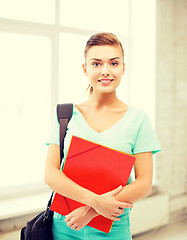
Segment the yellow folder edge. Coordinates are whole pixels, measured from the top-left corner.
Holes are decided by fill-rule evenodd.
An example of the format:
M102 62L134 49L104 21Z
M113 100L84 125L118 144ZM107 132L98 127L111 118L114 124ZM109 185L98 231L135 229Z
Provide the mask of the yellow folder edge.
M123 154L125 154L133 157L136 158L134 155L121 151L108 147L97 143L89 140L85 139L72 135L69 146L67 153L66 158L64 162L63 167L64 168L66 162L67 156L69 152L70 144L71 146L72 138L74 137L81 138L79 139L85 140L92 143L97 144L106 148L119 152ZM62 170L63 172L63 169Z

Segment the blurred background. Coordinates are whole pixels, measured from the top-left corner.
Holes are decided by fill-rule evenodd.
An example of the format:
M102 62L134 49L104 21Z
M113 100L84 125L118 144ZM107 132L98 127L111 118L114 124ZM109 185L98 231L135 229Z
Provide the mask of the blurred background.
M187 93L187 0L115 0L93 0L0 0L0 147L0 239L19 239L19 229L37 213L44 209L50 196L50 190L43 182L44 170L47 147L45 144L55 112L56 103L72 102L77 103L82 102L89 96L86 92L88 80L84 75L82 69L82 63L84 63L84 48L90 36L98 32L112 32L118 37L124 47L126 71L117 93L120 99L130 105L136 106L144 110L148 113L163 149L154 159L154 169L153 192L150 196L135 203L131 216L133 238L138 240L155 239L170 239L175 240L186 239L187 235Z

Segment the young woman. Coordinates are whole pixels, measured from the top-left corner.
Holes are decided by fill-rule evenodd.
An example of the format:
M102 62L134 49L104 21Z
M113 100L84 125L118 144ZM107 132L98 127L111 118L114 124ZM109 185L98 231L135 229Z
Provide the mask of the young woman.
M98 195L78 185L66 176L60 169L59 129L59 124L56 116L47 144L49 145L46 163L45 176L45 182L55 191L64 196L85 204L85 206L77 209L66 216L54 213L53 224L52 228L54 240L69 239L81 239L79 240L97 239L128 240L132 239L130 231L129 217L130 209L135 201L150 194L152 183L153 161L153 154L160 151L160 147L147 115L144 111L128 105L117 98L116 89L119 85L122 77L125 71L124 56L123 48L116 36L110 33L99 33L90 37L86 45L85 52L85 62L83 65L84 74L88 77L90 85L90 95L87 101L81 104L73 104L73 115L68 125L67 134L65 138L64 155L65 160L72 135L124 152L135 155L136 159L134 167L135 173L135 182L129 177L128 184L124 187L120 186L112 191L102 195ZM86 225L97 215L101 215L114 221L110 233L105 233Z

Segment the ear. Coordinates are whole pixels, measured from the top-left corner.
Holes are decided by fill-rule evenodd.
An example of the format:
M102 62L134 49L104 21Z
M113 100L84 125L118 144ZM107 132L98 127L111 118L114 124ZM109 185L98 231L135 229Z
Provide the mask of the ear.
M85 64L82 64L82 67L85 75L88 76L86 66Z
M124 75L125 71L125 63L123 63L123 70L122 75Z

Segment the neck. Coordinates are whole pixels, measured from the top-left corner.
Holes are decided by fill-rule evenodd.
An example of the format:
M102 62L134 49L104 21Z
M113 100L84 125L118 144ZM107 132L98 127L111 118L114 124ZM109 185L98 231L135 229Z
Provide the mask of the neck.
M110 107L115 106L121 102L117 97L116 95L116 91L109 93L98 93L93 91L93 92L89 98L88 100L89 104L97 108L108 107Z

